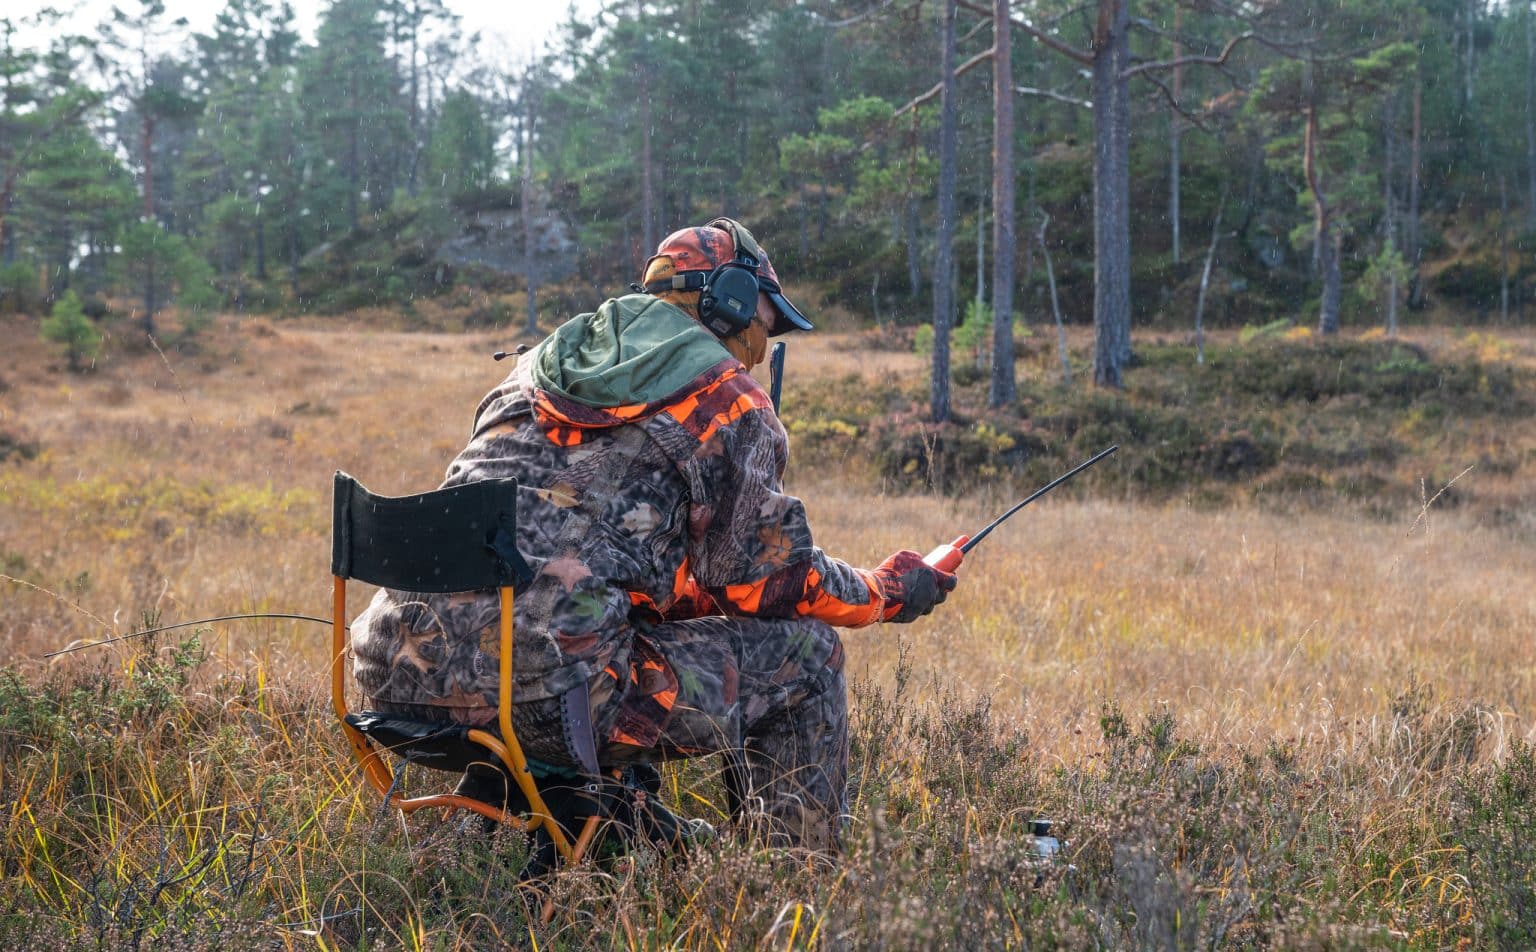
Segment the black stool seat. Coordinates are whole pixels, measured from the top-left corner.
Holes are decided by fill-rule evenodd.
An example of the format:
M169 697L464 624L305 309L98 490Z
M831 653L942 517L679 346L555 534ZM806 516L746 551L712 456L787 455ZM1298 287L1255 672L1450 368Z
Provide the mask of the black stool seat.
M416 764L450 772L462 772L472 763L486 763L489 750L468 738L469 726L458 724L420 721L385 712L365 710L346 714L346 722L381 747Z
M487 757L489 750L468 736L473 727L468 725L415 720L396 713L364 710L347 714L345 721L379 746L418 765L450 772L462 772L472 764L496 763ZM580 781L579 772L555 767L528 757L529 772L539 778L553 777ZM498 737L500 732L493 724L477 728Z

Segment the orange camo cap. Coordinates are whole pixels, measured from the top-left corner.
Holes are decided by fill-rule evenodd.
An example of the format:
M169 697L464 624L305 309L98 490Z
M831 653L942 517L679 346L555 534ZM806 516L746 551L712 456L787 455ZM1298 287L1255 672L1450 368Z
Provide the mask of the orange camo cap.
M710 271L735 258L735 242L730 234L718 228L708 226L681 228L662 240L647 266L658 257L666 256L672 260L675 272ZM764 276L765 266L770 276L772 271L765 261L761 261L757 272L760 278Z
M662 240L655 254L647 261L644 271L648 279L658 258L669 258L677 274L697 271L708 272L735 259L738 241L741 249L759 263L755 272L762 291L767 294L778 312L770 329L770 334L775 335L793 330L813 330L813 324L784 296L780 282L768 256L746 228L732 219L718 218L706 225L679 229Z

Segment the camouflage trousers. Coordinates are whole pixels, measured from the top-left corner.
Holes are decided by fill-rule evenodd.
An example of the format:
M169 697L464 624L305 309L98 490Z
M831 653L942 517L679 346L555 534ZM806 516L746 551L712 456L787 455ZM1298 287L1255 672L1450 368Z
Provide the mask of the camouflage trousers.
M595 720L614 724L599 759L611 765L719 753L733 821L761 827L771 842L827 850L837 850L846 801L848 758L848 710L841 641L833 627L813 619L762 619L713 616L658 624L638 633L629 690L618 691Z
M711 616L644 626L633 631L626 672L609 668L595 679L591 694L599 762L608 766L719 754L732 822L762 828L770 842L836 851L846 802L848 716L843 647L835 628L814 619L766 619ZM564 717L558 699L515 704L512 717L521 745L532 759L559 766L574 766L564 734ZM452 708L436 704L402 704L373 699L372 707L430 721L458 721L484 726L495 722L494 696L486 696L491 706Z

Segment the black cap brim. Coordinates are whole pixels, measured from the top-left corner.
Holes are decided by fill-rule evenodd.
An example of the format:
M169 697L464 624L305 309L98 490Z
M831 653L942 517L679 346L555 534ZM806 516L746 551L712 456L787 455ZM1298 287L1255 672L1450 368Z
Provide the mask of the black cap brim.
M784 295L781 289L765 284L762 289L773 303L777 311L777 315L768 336L775 336L795 330L808 331L814 330L814 325Z

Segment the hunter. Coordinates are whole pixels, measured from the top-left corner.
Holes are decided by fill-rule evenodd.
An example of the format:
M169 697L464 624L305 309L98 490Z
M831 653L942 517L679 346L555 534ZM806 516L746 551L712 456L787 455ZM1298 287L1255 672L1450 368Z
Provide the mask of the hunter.
M773 843L837 850L845 804L848 717L843 648L835 628L912 621L943 601L957 579L902 550L872 570L853 567L816 547L802 502L782 490L788 440L766 392L749 373L763 361L769 337L813 326L786 297L767 255L743 225L724 218L669 234L648 261L635 291L570 320L520 358L512 373L479 403L469 444L448 467L444 487L500 476L519 479L518 545L537 577L516 600L514 727L529 758L553 766L595 770L723 752L733 821L760 824ZM495 724L497 698L497 601L493 593L433 597L382 589L354 624L355 675L372 708L477 725ZM486 800L472 774L459 789Z

